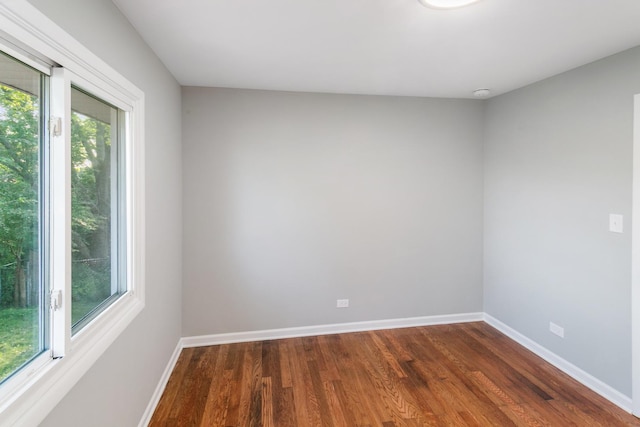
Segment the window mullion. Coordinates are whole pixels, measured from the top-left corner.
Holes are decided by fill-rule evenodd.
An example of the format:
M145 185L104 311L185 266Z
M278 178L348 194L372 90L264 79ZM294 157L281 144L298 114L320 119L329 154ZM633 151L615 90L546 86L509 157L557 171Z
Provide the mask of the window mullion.
M71 339L71 178L71 80L69 72L63 68L53 68L50 82L51 92L51 101L50 108L52 122L61 124L58 126L50 126L51 131L50 144L50 219L51 223L50 252L50 284L52 295L60 295L61 305L52 303L51 340L53 357L63 357L70 347Z

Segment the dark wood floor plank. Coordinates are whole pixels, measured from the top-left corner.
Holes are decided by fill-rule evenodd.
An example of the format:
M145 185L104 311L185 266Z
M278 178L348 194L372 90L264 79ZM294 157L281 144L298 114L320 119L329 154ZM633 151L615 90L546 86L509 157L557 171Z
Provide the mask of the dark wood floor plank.
M483 322L445 325L223 345L183 350L150 423L152 427L183 426L275 426L279 427L334 426L338 427L453 426L560 426L640 426L640 420L623 411Z
M394 355L390 349L383 340L382 335L377 332L371 332L369 335L378 352L383 358L388 365L389 368L392 369L395 374L398 378L405 378L406 374L403 370L399 363L398 356Z
M302 386L304 390L304 398L306 402L307 416L306 420L304 420L304 424L311 426L322 425L322 411L321 407L322 401L322 396L317 394L317 390L314 386L312 369L317 369L316 359L313 358L312 346L309 338L303 338L300 345L296 346L297 354L296 362L298 364ZM297 397L295 400L296 405L300 402Z
M175 419L178 425L189 426L198 426L204 414L210 384L213 377L213 372L211 368L212 363L210 353L218 353L217 349L210 349L206 347L194 349L192 357L187 372L198 372L198 375L188 376L188 380L185 385L184 389L180 390L176 396L176 400L180 399L181 404L173 406L171 411L170 418Z
M563 399L569 398L572 393L566 386L566 381L572 379L525 348L519 345L494 329L481 322L475 322L459 326L469 334L474 333L477 340L481 342L493 355L493 360L498 360L531 381L553 397L561 395ZM544 385L540 378L546 378ZM539 375L542 372L549 376Z
M282 388L288 388L292 387L291 371L290 364L289 346L287 344L288 340L278 340L278 351L280 355L280 369L281 377L280 375L281 385Z
M320 423L324 426L330 426L334 425L333 418L331 412L327 395L321 376L321 370L316 360L309 360L308 362L309 372L312 384L313 392L316 397L317 404L320 417Z
M401 380L405 383L405 387L420 405L421 414L426 421L427 425L439 426L443 424L440 421L440 415L444 414L447 409L429 387L427 382L414 367L414 361L403 362L403 370L407 373L407 377Z
M480 343L472 337L460 333L455 336L439 336L432 340L437 348L447 356L463 374L458 377L464 382L470 377L469 373L473 371L479 371L492 378L494 382L500 383L503 390L516 403L527 403L534 405L552 399L549 395L526 377L501 360L497 355L489 351ZM482 384L476 382L473 390L482 391ZM480 393L475 393L476 397L481 399Z
M253 348L251 361L252 365L251 377L250 378L251 390L250 394L249 421L248 425L251 427L256 427L261 426L263 422L262 418L262 347L263 343L257 343Z
M448 330L446 325L429 329L429 333L422 341L413 343L414 348L419 357L416 357L415 366L429 382L436 395L435 400L445 408L441 413L450 411L452 407L458 411L456 417L465 414L466 408L473 408L475 416L481 420L487 425L508 425L512 424L502 412L497 409L484 390L471 380L470 373L476 368L472 365L467 366L458 360L447 346L442 345L440 335ZM435 358L430 361L423 362L424 354L431 354ZM448 412L445 416L452 417ZM451 337L448 338L455 344Z
M225 374L225 365L230 351L229 347L219 346L213 347L204 347L202 348L210 350L202 355L208 359L208 366L211 371L211 375L207 375L207 386L205 406L199 425L216 425L211 422L220 423L226 414L228 406L227 403L230 393L229 388L225 386L230 374ZM198 371L196 375L199 378L207 374L204 371Z
M580 407L580 413L573 416L578 419L600 420L593 424L577 423L577 425L619 425L636 425L637 419L633 417L632 424L628 424L628 414L622 411L602 411L602 407L608 407L612 404L601 396L594 393L569 376L523 347L513 341L485 323L477 322L460 325L461 329L467 331L473 331L494 354L520 374L541 387L562 404L556 403L552 406Z
M309 380L306 370L306 359L302 345L302 340L295 338L288 341L289 347L290 367L293 386L293 392L295 415L295 419L305 425L310 425L311 416L310 413L314 410L310 408L311 402L307 399L308 385Z
M232 381L233 370L222 370L220 377L220 381L213 381L208 391L209 395L205 409L204 416L201 420L200 426L222 426L227 425L226 420L229 410L229 404L231 392L235 385Z
M547 400L553 399L555 395L553 389L540 382L535 372L528 367L520 364L520 360L506 359L503 353L494 351L472 335L467 333L466 335L461 335L460 339L465 341L467 351L472 352L476 355L477 366L486 371L509 373L509 382L514 384L515 389L522 391L524 394L522 398L524 402L534 398L533 394L537 395L540 399ZM466 334L466 328L463 328Z
M255 348L258 347L258 343L249 343L245 344L244 356L242 360L242 370L241 379L238 384L238 389L236 392L239 396L237 418L237 422L229 425L236 425L244 427L250 425L249 419L251 408L253 383L252 379L254 368L253 358L256 351ZM234 414L228 414L232 417L228 421L233 422L232 416L237 416Z
M368 415L365 408L360 400L361 397L356 393L352 392L352 386L349 390L345 389L344 384L348 382L345 377L343 380L334 382L333 385L334 389L343 409L343 412L348 426L369 426L373 424Z
M261 409L262 410L260 420L261 418L261 425L265 427L274 427L273 406L272 383L272 377L262 377L262 391L261 396L262 400Z
M331 419L331 423L335 426L340 426L353 425L355 424L349 424L346 418L337 392L333 381L324 381L323 386L325 395L327 400L328 410L328 415Z
M187 371L194 349L192 348L187 348L182 350L177 362L167 384L164 392L157 406L153 417L149 425L152 427L157 427L164 426L170 417L171 410L175 406L174 403L181 384L186 375L188 375ZM182 405L180 401L175 404Z
M372 396L376 396L376 392L375 378L372 378L365 367L362 355L363 340L367 335L363 333L357 333L346 336L343 342L352 349L351 365L351 369L344 372L346 379L343 384L354 401L355 395L359 396L360 405L362 405L364 412L370 420L370 425L380 425L391 420L391 415L386 413L381 406L380 401Z
M279 427L295 427L298 425L295 419L295 411L293 391L292 386L287 388L282 388L274 401L275 408L274 419L275 425Z
M406 424L406 420L414 420L424 423L419 406L414 400L413 395L406 390L402 381L407 375L397 361L393 359L387 348L380 349L380 341L373 340L363 345L361 356L365 368L374 382L380 398L384 405L387 413L391 415L394 422L398 424Z
M335 352L335 339L338 335L332 335L330 336L322 336L318 337L318 348L322 355L325 362L325 370L321 372L323 381L336 381L340 380L340 377L338 369L339 361Z

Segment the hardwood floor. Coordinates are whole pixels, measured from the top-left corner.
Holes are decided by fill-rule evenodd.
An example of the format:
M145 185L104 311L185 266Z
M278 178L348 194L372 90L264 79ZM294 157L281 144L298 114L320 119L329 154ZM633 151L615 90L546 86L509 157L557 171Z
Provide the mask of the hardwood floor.
M150 426L483 426L640 426L640 421L586 388L485 323L472 323L310 337L184 349L151 421Z

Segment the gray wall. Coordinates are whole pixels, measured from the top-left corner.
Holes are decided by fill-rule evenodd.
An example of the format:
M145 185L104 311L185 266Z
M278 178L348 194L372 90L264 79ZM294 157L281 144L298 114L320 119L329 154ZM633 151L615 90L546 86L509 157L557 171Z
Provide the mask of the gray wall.
M640 49L636 48L549 79L488 101L486 113L485 156L485 196L484 295L485 311L626 395L631 396L631 197L632 175L633 95L640 92ZM625 223L624 235L608 232L608 217L610 213L624 214ZM550 320L565 328L565 338L561 339L549 332Z
M183 87L184 251L183 300L183 336L482 311L482 102L474 101L294 93ZM337 310L336 298L350 298L351 308Z
M146 100L146 280L147 297L145 309L62 401L43 423L44 426L93 426L132 426L138 423L180 336L181 266L181 133L180 88L174 79L109 0L32 0L33 4L86 46L145 92Z

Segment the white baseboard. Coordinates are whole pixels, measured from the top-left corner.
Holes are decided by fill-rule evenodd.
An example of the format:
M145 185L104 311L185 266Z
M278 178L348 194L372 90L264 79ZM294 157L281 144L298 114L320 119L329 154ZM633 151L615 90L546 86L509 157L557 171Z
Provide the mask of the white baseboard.
M579 382L608 400L627 412L632 413L632 399L616 390L600 380L596 378L564 359L495 318L485 313L484 316L484 321L554 366L570 376Z
M181 340L184 348L245 342L323 335L365 331L445 324L461 323L477 321L483 321L483 313L467 313L462 314L431 316L383 320L358 322L300 327L220 334L186 337Z
M180 340L173 352L169 361L155 390L139 424L138 427L147 427L158 404L177 362L182 349L182 340Z

